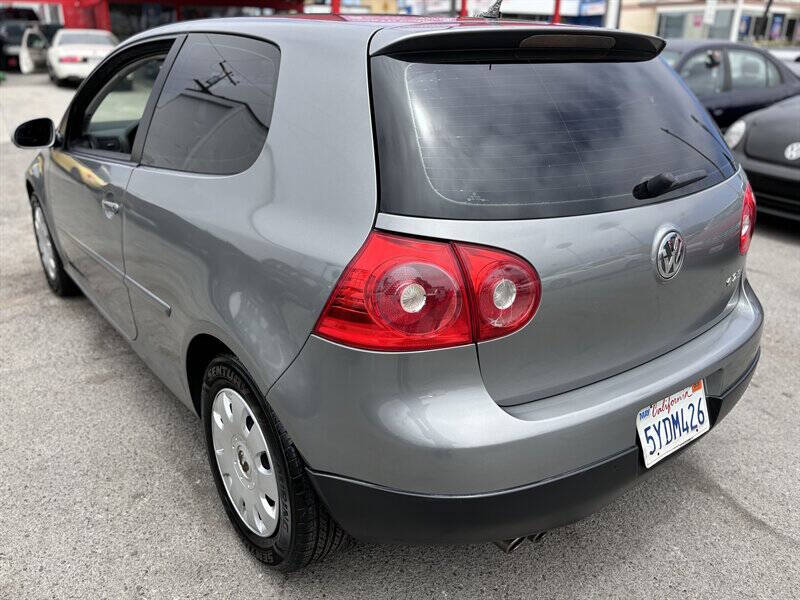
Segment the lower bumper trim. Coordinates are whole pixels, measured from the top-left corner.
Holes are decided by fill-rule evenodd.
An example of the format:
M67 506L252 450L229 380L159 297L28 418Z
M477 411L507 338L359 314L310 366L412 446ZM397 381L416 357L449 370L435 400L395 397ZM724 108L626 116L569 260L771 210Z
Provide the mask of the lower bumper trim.
M356 538L369 541L413 543L478 543L535 534L580 520L612 501L648 470L644 466L640 446L632 446L618 454L578 470L522 487L487 494L456 496L409 493L308 469L308 474L317 491L333 516L343 528ZM713 429L740 399L750 381L759 358L759 353L734 385L720 397L708 399ZM665 459L662 463L672 459L683 450Z

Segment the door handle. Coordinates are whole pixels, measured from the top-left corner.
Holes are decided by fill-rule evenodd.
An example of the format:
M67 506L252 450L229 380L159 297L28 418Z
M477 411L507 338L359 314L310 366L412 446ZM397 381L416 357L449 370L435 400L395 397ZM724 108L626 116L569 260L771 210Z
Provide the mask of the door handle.
M107 199L102 199L101 204L105 216L109 219L113 218L118 212L120 207L119 203L117 203Z

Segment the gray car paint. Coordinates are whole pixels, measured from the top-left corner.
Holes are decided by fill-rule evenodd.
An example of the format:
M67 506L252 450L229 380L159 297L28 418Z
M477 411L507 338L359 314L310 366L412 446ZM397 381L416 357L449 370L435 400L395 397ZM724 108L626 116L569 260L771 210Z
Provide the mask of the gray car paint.
M268 21L268 26L238 22L237 32L264 37L282 48L278 90L269 134L262 154L246 172L229 176L198 175L147 167L138 167L131 178L125 210L125 245L127 273L140 289L146 289L159 300L140 292L131 295L143 341L145 362L175 391L183 389L186 369L178 369L191 338L213 322L265 391L295 357L308 336L339 275L366 238L375 218L377 192L371 129L367 79L365 50L370 28L332 28L320 37L313 23ZM192 29L203 30L209 26L197 23Z
M741 179L738 175L707 194L703 203L690 198L558 224L575 255L554 243L555 232L539 241L528 239L554 225L554 221L499 222L493 225L379 216L378 227L486 243L526 253L543 252L533 262L545 277L544 312L556 300L577 311L568 290L587 294L596 281L602 294L611 294L613 279L626 275L618 257L597 236L614 241L635 278L654 277L649 259L655 231L668 225L681 226L692 243L683 275L714 288L696 312L686 299L678 301L690 314L658 358L639 364L656 352L652 336L628 326L609 352L599 344L578 363L560 365L580 332L556 333L555 316L542 312L524 331L481 345L411 353L368 352L341 346L309 335L336 280L372 229L378 203L369 99L367 53L370 37L386 23L279 19L226 19L175 24L130 38L117 52L139 41L178 32L207 31L256 36L279 45L282 54L276 104L266 146L250 170L231 176L202 176L146 167L134 168L117 218L123 225L124 278L138 334L131 346L183 402L193 408L186 369L186 351L197 335L212 335L227 345L245 364L312 468L405 490L432 493L478 493L524 484L593 463L635 443L634 415L639 408L705 376L716 394L740 374L757 352L762 312L751 290L720 292L716 287L742 262L731 254L734 215L741 209ZM61 191L50 178L55 167L46 152L44 174L31 170L28 184L41 196L49 221L58 233ZM550 330L553 358L544 349L534 357L550 365L530 378L531 333L544 322ZM90 299L110 317L109 299L77 277ZM581 263L596 243L606 259ZM505 409L497 404L523 402L551 392L555 396ZM70 262L77 254L57 235L58 246ZM640 328L648 324L642 309L633 315ZM609 324L597 322L588 333L598 336ZM593 304L587 301L585 321L589 322ZM556 284L570 273L566 287ZM660 316L676 316L664 308Z
M124 267L122 237L122 221L120 215L109 212L108 206L124 204L123 197L134 166L106 160L100 157L53 149L46 167L48 189L58 191L53 195L59 200L49 203L58 238L72 268L76 271L75 278L91 290L90 294L110 322L129 340L136 338L136 329L127 290L124 284Z

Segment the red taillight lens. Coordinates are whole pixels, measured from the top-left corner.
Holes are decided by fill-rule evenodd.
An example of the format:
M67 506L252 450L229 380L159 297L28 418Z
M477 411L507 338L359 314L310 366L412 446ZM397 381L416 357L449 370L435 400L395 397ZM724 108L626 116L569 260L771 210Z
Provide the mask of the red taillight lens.
M740 254L744 255L748 252L752 237L756 219L756 203L754 194L749 182L746 185L743 203L739 247Z
M315 328L316 333L329 339L360 348L383 350L417 350L459 345L472 341L468 302L462 276L453 250L448 243L426 241L376 232L372 232L361 250L344 271Z
M526 324L537 310L541 295L541 284L535 269L521 258L495 249L466 244L429 241L372 231L364 246L344 271L315 328L315 333L332 340L361 348L381 350L417 350L439 348L486 340L511 333Z
M62 63L76 63L81 62L82 58L75 56L63 56L59 58L59 62Z
M477 342L505 335L516 330L528 322L537 310L541 297L541 284L537 273L531 265L517 256L491 248L457 243L456 247L470 282L474 300L475 335Z

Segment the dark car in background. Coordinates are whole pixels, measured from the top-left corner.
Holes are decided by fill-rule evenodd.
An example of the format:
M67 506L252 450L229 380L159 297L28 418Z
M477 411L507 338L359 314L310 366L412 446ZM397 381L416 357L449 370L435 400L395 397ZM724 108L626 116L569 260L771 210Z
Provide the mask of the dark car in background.
M669 40L662 56L681 76L713 117L723 131L742 116L794 95L800 94L800 80L785 63L767 52L749 45L718 40Z
M19 68L19 61L20 47L23 34L30 24L38 22L38 17L31 8L3 7L0 10L0 70L15 70Z
M800 221L800 96L796 96L775 104L768 108L754 112L733 123L725 133L726 141L741 165L745 169L758 201L758 211Z

